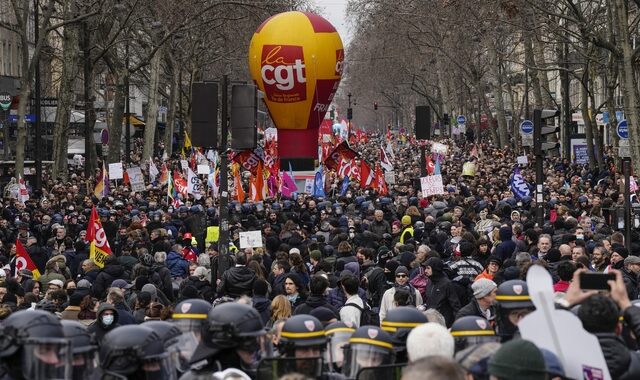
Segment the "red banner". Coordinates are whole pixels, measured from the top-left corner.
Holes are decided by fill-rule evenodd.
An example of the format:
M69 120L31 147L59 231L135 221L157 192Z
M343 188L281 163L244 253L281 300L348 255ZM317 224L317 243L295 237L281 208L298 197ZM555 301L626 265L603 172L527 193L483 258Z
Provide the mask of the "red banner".
M339 165L342 158L347 159L345 160L353 159L359 154L355 151L349 147L346 141L343 141L335 147L328 157L325 159L324 164L328 170L339 170Z

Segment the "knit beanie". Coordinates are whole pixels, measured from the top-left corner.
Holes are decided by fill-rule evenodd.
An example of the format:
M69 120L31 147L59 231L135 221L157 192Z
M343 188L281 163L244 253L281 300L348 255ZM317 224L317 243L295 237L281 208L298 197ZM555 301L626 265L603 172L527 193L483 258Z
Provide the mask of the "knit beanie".
M501 348L497 351L489 361L489 373L503 380L547 380L546 367L543 354L532 342L522 339L516 339L503 344Z

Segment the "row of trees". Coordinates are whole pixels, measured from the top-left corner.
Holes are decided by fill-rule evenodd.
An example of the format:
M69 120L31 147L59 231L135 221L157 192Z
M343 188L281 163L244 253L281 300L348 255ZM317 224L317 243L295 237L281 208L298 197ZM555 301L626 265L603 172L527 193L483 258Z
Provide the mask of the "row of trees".
M601 136L596 124L596 114L607 110L610 125L616 126L616 97L623 100L622 109L629 124L631 153L634 164L640 165L640 99L637 80L640 45L636 46L640 0L409 0L398 3L381 0L350 0L348 10L354 35L348 49L347 85L352 93L358 94L366 124L374 124L377 116L370 105L377 101L390 105L407 121L412 120L413 105L426 103L432 106L439 121L444 113L471 115L477 124L482 114L493 115L490 131L493 141L501 146L518 145L517 131L509 130L508 115L512 117L515 127L534 108L556 108L562 110L561 125L565 126L575 112L583 116L591 167L603 169Z
M270 15L280 12L308 7L306 0L193 0L185 1L143 0L10 0L15 19L11 22L0 26L17 34L23 47L21 54L22 75L20 79L16 152L16 173L22 173L25 156L26 131L24 119L29 101L34 89L34 78L45 53L56 74L52 78L52 94L59 99L53 135L53 179L66 179L68 175L67 160L70 115L76 101L85 94L85 117L88 123L85 129L85 138L93 140L93 128L96 118L94 103L106 92L111 93L112 107L109 129L110 137L108 162L120 161L123 153L121 142L127 90L130 85L135 85L149 97L142 159L150 157L157 139L156 130L158 106L162 97L168 109L164 146L170 150L175 120L183 120L189 129L191 83L200 80L215 80L224 73L235 79L248 80L247 51L250 39L257 26ZM91 143L86 162L90 169L97 164L95 146ZM34 20L36 6L40 17ZM99 87L99 82L112 85Z

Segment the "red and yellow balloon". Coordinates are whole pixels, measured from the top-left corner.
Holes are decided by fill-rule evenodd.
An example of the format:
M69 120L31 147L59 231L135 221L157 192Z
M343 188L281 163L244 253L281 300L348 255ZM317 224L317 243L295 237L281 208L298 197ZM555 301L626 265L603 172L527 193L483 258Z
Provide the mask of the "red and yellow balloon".
M249 66L253 79L265 96L265 100L272 119L278 130L278 141L279 153L282 158L308 158L317 156L318 129L338 87L342 74L344 51L341 39L334 27L322 17L315 14L295 11L277 14L263 22L253 35L249 51Z

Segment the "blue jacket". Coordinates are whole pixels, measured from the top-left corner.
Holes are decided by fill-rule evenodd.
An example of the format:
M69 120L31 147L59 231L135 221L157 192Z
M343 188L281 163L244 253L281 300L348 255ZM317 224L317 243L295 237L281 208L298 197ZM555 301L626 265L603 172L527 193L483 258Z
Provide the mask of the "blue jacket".
M182 255L173 251L170 251L167 256L165 263L170 272L172 278L184 278L188 277L189 271L189 265L188 261L183 258Z

